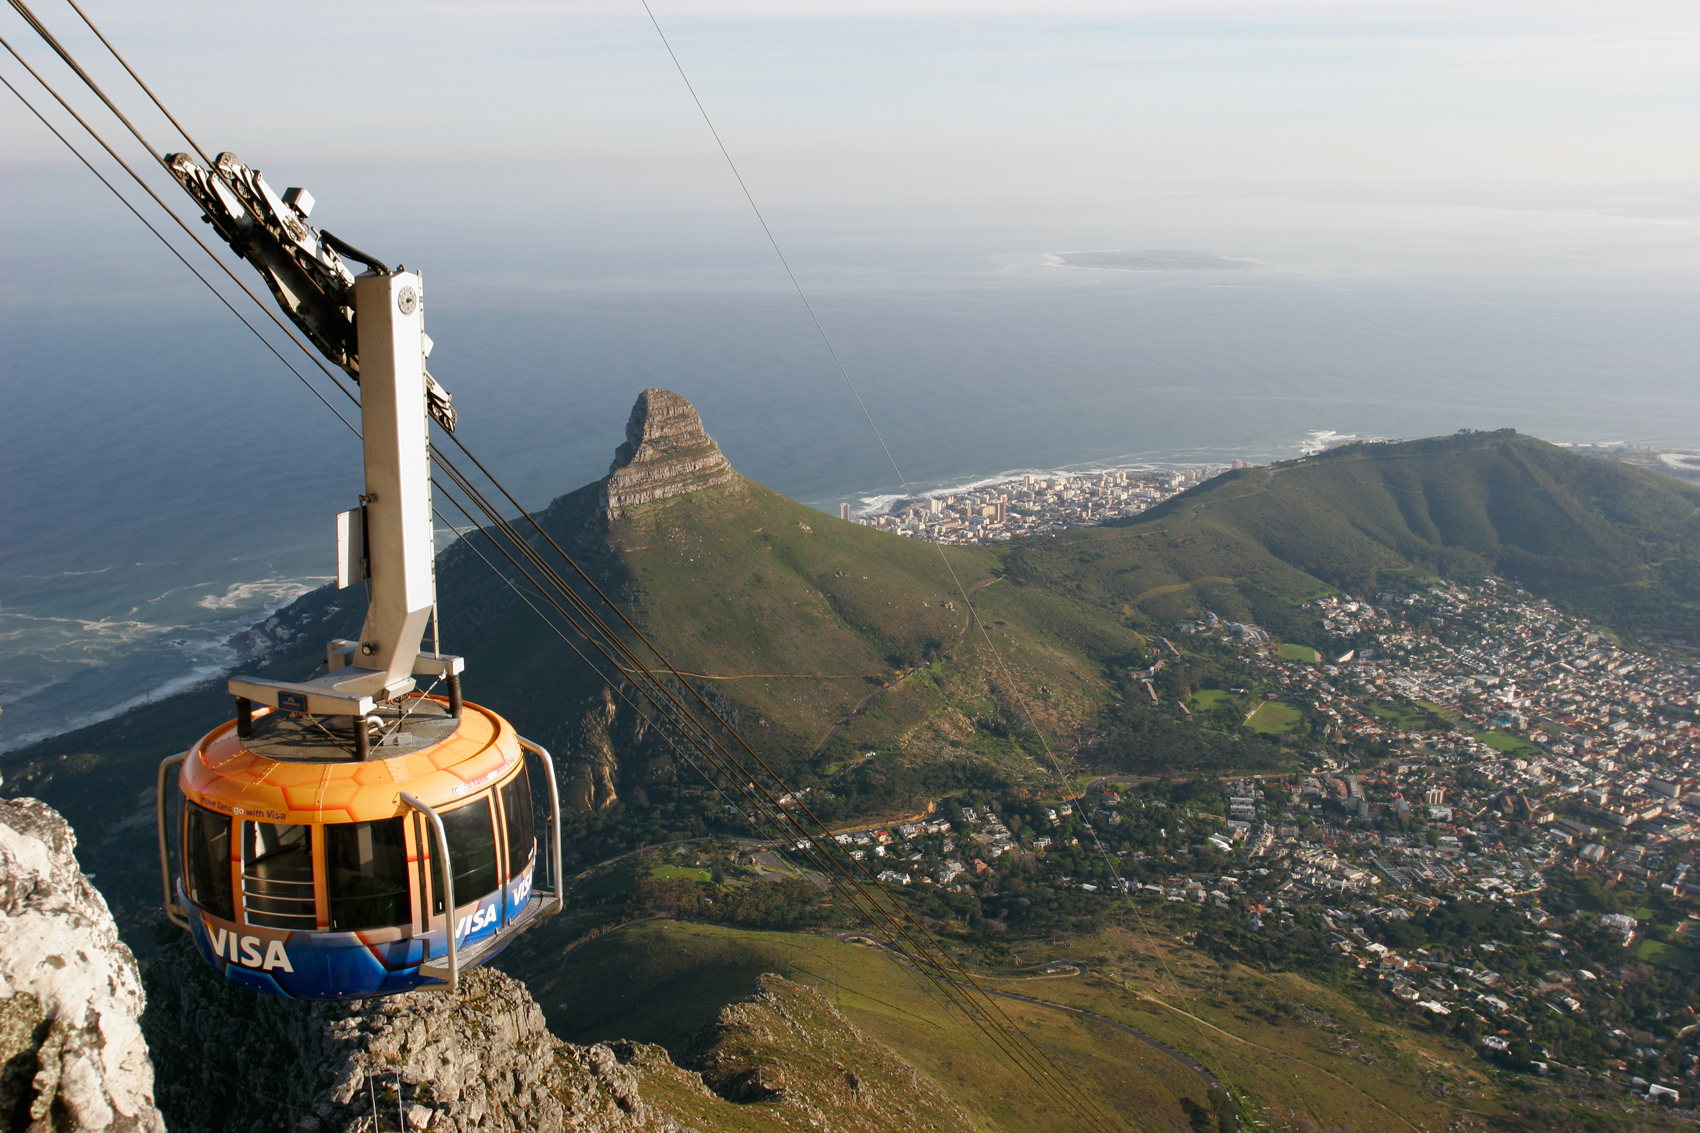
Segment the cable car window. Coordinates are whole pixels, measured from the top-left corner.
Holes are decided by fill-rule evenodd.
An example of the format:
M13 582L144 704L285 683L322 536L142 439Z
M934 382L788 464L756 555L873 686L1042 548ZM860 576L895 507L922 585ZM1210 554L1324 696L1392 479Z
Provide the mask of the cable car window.
M327 888L331 930L352 931L410 923L411 911L403 817L373 822L328 824L324 826Z
M310 826L244 821L243 826L243 893L247 924L286 929L311 930L316 927L316 915Z
M517 875L527 864L535 848L533 803L527 768L522 765L519 775L501 788L510 876Z
M498 884L495 832L489 800L487 796L469 805L441 814L447 837L453 871L453 888L455 901L462 906L494 892Z
M204 913L226 920L234 920L233 891L230 864L231 818L188 801L184 809L186 876L189 897Z
M429 861L429 870L431 901L430 915L441 915L444 911L444 888L441 870L441 855L431 825L415 815L415 838L419 851L417 865L417 881L421 893L425 891L427 857Z

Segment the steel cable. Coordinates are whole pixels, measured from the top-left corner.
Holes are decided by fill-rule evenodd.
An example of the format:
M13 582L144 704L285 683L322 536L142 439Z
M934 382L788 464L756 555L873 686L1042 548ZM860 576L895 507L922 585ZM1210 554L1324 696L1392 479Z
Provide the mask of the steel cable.
M878 921L907 946L898 946L915 957L916 962L945 976L947 984L968 986L978 992L986 1003L975 1003L973 1007L989 1016L995 1016L1043 1059L1050 1060L1008 1017L999 1004L984 992L973 978L901 904L894 903L895 913L863 890L864 883L850 872L858 868L877 893L883 893L867 866L852 859L851 866L845 866L788 810L779 805L769 790L720 743L717 737L687 710L652 670L639 659L583 600L495 510L437 450L432 456L448 475L530 560L603 636L611 648L627 658L628 662L651 682L650 688L696 728L701 738L714 748L727 763L715 762L716 767L730 766L738 770L738 777L760 794L770 809L769 814L778 813L792 826L794 839L809 843L831 867L832 871L846 878L878 914ZM624 616L588 575L549 535L529 512L522 508L521 512L554 548L619 615L628 627L660 658L667 660ZM692 691L707 710L743 748L754 756L764 772L787 794L783 781L685 680L669 664L668 668L678 682ZM1040 1066L1037 1070L1012 1054L1010 1058L1042 1087L1050 1087L1049 1075ZM820 830L825 831L825 825L799 801L798 806ZM507 496L506 489L485 469L485 474ZM709 759L715 758L693 739L692 744ZM476 460L458 438L454 438L470 458ZM917 940L916 932L926 941Z

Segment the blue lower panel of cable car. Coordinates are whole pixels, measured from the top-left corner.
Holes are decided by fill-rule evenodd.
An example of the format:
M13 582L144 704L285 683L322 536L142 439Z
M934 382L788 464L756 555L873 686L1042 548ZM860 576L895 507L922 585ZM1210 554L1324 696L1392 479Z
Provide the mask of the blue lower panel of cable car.
M395 929L366 932L296 931L238 924L212 916L194 905L179 886L179 899L188 914L193 938L204 960L231 982L253 991L301 999L360 999L386 996L444 982L421 971L421 964L431 960L441 962L446 951L445 932L439 929L424 935L399 935ZM459 917L457 940L463 970L484 963L501 951L511 933L542 901L531 899L529 869L523 878L487 896Z

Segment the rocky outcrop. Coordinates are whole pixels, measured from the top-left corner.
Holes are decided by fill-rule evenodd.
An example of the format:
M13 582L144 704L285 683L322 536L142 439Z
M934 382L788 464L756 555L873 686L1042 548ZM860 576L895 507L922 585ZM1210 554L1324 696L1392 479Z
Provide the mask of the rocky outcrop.
M60 1130L163 1131L164 1124L153 1102L153 1069L140 1024L144 1001L136 960L119 936L106 902L76 864L74 834L59 813L37 799L0 800L0 1077L0 1116L11 1128L40 1133Z
M704 1081L723 1098L765 1114L777 1129L829 1129L837 1133L885 1133L893 1129L923 1129L945 1133L972 1133L973 1126L936 1086L884 1045L866 1036L814 989L769 973L759 978L754 996L722 1009L716 1022L700 1033L681 1063L700 1072Z
M664 1052L633 1044L574 1046L549 1034L541 1010L520 982L497 971L482 968L465 974L459 999L428 991L357 1003L305 1002L273 998L240 990L211 974L183 938L167 943L148 971L150 1007L146 1022L159 1062L160 1102L174 1133L235 1130L245 1133L359 1133L373 1129L426 1128L444 1133L493 1128L594 1133L683 1133L675 1120L644 1102L639 1087L644 1062L671 1065Z
M605 810L619 800L616 782L619 759L613 732L618 719L618 709L611 689L605 685L593 706L587 710L579 723L579 734L569 748L569 760L562 787L563 805L581 811Z
M422 991L364 1003L314 1003L273 998L240 990L211 974L183 936L167 940L147 971L149 1010L144 1022L158 1061L159 1103L174 1133L360 1133L407 1128L459 1133L497 1128L559 1133L709 1133L719 1130L873 1133L906 1128L971 1133L971 1126L934 1085L878 1042L864 1036L815 991L777 976L762 976L752 998L724 1009L679 1065L660 1047L623 1040L580 1047L554 1037L524 984L497 970L467 972L459 999Z
M673 392L651 387L640 393L627 424L627 440L617 450L603 489L605 514L611 519L628 515L642 505L698 491L737 484L739 478L713 440L704 430L698 413L688 400Z

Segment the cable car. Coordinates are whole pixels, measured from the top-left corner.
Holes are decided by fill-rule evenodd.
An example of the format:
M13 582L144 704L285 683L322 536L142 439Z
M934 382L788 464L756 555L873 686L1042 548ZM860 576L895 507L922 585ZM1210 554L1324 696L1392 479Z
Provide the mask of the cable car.
M157 814L165 913L191 934L204 960L233 983L261 992L306 999L359 999L424 988L458 991L460 972L490 959L525 928L561 909L560 801L552 759L498 714L461 698L462 658L420 648L437 623L427 417L453 429L449 398L424 369L431 342L423 330L423 283L418 273L391 269L306 224L312 196L294 188L279 198L257 173L223 153L210 171L176 154L169 165L223 236L261 270L284 309L328 357L358 377L365 486L359 506L336 516L338 585L366 585L369 610L359 640L329 642L324 673L299 683L246 677L229 680L236 714L160 766ZM534 790L547 802L543 839L538 838ZM369 268L356 278L342 262L339 249ZM540 844L552 889L540 885ZM182 796L175 824L170 816L172 793Z

